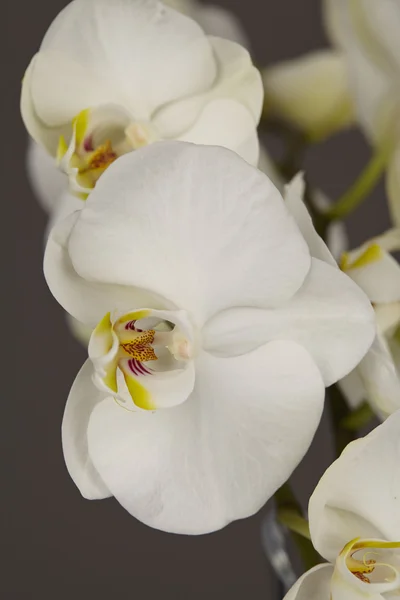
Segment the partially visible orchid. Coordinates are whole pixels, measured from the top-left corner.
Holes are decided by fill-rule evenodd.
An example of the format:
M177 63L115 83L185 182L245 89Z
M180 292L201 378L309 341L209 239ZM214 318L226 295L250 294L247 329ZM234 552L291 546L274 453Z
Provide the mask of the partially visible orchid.
M295 128L302 132L310 141L317 142L340 130L350 126L354 123L354 110L348 87L346 65L343 55L339 52L328 50L321 50L271 66L263 71L263 77L265 96L265 110L267 115L281 118Z
M224 39L207 36L194 21L155 0L75 0L58 15L46 34L39 51L33 58L24 78L21 102L22 114L28 131L37 142L43 145L69 175L71 191L85 199L103 173L118 157L158 140L173 139L224 146L234 150L251 164L257 164L259 152L257 128L263 101L263 92L260 74L253 66L248 52L236 43Z
M400 251L400 229L394 229L365 243L359 248L343 255L341 263L341 267L366 293L374 307L378 326L378 334L371 349L354 372L340 384L351 404L367 399L380 417L384 418L400 408L400 265L390 252Z
M333 41L345 56L348 72L349 89L354 100L358 121L371 141L387 161L387 187L392 216L396 225L400 225L400 34L400 3L395 0L325 0L325 18L328 31Z
M396 600L400 593L400 412L398 410L383 424L366 437L350 444L339 458L326 472L315 489L309 504L309 517L312 542L317 550L330 564L319 565L302 576L286 596L284 600Z
M363 293L338 267L321 240L315 239L311 254L290 211L302 186L299 177L287 188L286 203L267 177L228 149L179 143L158 143L118 159L101 178L83 208L57 224L50 234L45 257L45 274L52 293L69 313L94 330L89 345L89 359L77 377L68 400L63 423L63 447L68 470L83 495L91 499L113 495L133 515L148 525L168 531L197 534L219 529L231 521L254 514L287 478L308 448L322 413L325 387L343 377L363 358L375 335L373 308ZM308 229L307 214L295 210L301 229ZM321 252L331 264L313 257Z

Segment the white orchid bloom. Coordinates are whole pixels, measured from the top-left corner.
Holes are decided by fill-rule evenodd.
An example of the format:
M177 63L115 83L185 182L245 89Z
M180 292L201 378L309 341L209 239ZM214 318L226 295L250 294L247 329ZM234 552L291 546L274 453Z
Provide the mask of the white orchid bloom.
M325 0L325 11L327 27L333 41L345 54L349 73L348 77L350 89L355 102L358 119L372 142L377 146L391 150L387 176L387 184L392 215L396 224L400 226L400 35L400 3L395 0Z
M58 15L45 36L39 51L33 58L24 78L21 101L22 114L29 134L55 157L69 175L72 192L85 198L106 168L119 156L159 140L172 139L225 146L235 151L253 165L258 163L259 147L256 128L261 114L263 95L261 76L252 64L249 53L235 42L207 36L193 20L154 0L75 0Z
M348 87L346 64L342 53L330 50L321 50L266 68L263 72L266 110L290 123L308 136L312 141L318 141L332 134L353 124L354 120L354 109Z
M375 309L378 331L376 339L370 350L355 371L340 383L350 403L354 404L367 399L378 415L383 419L400 408L400 265L390 252L400 251L400 229L393 229L382 235L367 242L357 249L343 255L341 263L342 270L356 282L367 295Z
M168 531L197 534L221 528L230 521L254 514L287 478L307 450L319 421L323 405L324 387L341 378L359 362L371 344L375 333L373 310L364 294L344 273L312 257L279 192L264 174L227 149L172 142L157 144L120 158L108 169L83 207L52 229L45 255L45 273L50 289L62 306L80 322L96 328L89 343L89 358L77 378L69 396L63 423L63 447L68 470L85 498L102 498L112 495L134 516L151 526Z
M305 574L286 595L285 600L396 600L400 593L400 412L397 411L383 424L366 437L350 444L339 458L325 473L312 495L309 506L309 518L312 541L317 551L332 564L319 565Z

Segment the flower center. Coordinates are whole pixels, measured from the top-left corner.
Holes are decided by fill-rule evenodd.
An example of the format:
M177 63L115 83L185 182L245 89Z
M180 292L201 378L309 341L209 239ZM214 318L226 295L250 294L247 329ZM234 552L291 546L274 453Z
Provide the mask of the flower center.
M150 123L132 121L132 117L124 110L114 105L81 111L74 119L72 123L73 134L69 146L66 142L64 137L60 136L57 158L59 166L69 175L71 190L85 200L104 172L118 157L147 145L159 139Z
M114 320L109 312L97 326L92 335L89 344L89 354L95 369L95 383L100 389L110 392L121 402L133 401L136 406L149 410L154 410L155 406L148 388L155 385L150 382L149 375L159 382L167 377L183 372L192 361L193 355L193 343L191 337L191 326L180 312L148 310L141 310L125 314Z
M384 585L388 589L385 591L400 591L400 542L388 542L377 540L356 540L349 543L342 552L346 567L350 573L362 582L371 585Z

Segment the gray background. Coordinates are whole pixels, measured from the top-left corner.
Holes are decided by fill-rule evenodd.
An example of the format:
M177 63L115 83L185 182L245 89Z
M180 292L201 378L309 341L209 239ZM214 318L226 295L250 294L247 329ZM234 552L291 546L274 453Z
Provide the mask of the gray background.
M15 297L11 302L12 320L3 310L3 341L14 339L14 355L7 373L13 373L13 377L3 376L10 386L3 399L3 456L11 485L3 486L7 502L2 512L5 522L7 568L2 575L3 598L44 600L129 598L152 599L164 594L171 598L219 599L224 593L232 599L247 597L266 600L277 598L277 585L261 549L259 528L266 510L246 521L234 523L221 532L197 538L170 535L149 529L128 515L113 499L91 503L82 499L68 475L63 462L60 440L60 427L65 401L73 379L85 358L85 351L69 335L61 310L51 296L42 277L43 234L47 219L32 195L24 171L26 136L19 114L20 80L49 23L66 3L62 0L9 0L7 38L8 46L2 60L11 73L1 98L11 104L2 113L4 166L2 195L3 213L13 212L12 221L3 217L3 242L7 237L15 250L13 270ZM263 66L328 44L321 27L320 0L219 0L220 4L240 15L251 38L256 62ZM309 153L307 163L311 179L334 198L346 189L368 157L368 148L358 132L341 135ZM293 481L304 504L329 461L331 451L329 430L325 419L308 456L294 476ZM383 191L381 186L373 196L349 222L351 238L354 244L382 230L388 224ZM2 258L9 268L9 243Z

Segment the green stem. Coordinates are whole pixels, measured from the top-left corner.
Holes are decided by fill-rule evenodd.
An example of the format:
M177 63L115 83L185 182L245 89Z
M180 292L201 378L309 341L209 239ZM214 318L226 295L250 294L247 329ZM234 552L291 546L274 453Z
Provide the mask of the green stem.
M308 521L304 517L293 510L288 508L279 508L277 512L278 520L286 527L291 531L300 535L306 539L311 540L311 539Z
M314 548L310 539L308 524L302 513L302 509L293 492L289 483L287 482L275 493L275 500L277 508L278 519L291 533L292 538L300 553L303 563L305 569L308 570L321 562L321 557Z
M377 150L368 163L360 175L353 184L335 204L326 212L326 216L331 220L344 218L350 214L357 208L358 208L375 187L378 183L387 165L391 149L390 146L384 146Z
M359 407L354 410L347 416L342 420L341 425L344 429L352 431L358 431L367 426L370 422L375 416L373 411L369 403L365 401Z

